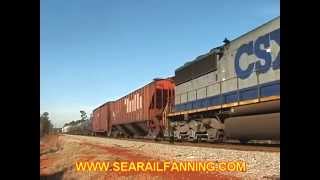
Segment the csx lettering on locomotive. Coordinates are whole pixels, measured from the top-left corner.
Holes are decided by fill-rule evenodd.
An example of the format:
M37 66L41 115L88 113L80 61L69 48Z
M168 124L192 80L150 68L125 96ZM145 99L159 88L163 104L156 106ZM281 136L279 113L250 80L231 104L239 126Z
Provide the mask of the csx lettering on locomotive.
M259 37L254 41L250 41L249 43L241 45L237 51L235 58L235 69L237 76L241 79L245 79L249 77L254 71L254 70L259 73L265 73L272 67L273 71L280 68L280 50L275 58L272 62L272 57L270 52L266 51L271 45L271 41L275 41L279 46L280 48L280 28L266 34ZM247 54L248 56L253 55L257 56L257 61L255 62L250 63L246 69L242 69L240 66L241 62L241 57L243 54ZM261 50L261 46L262 44L263 48ZM260 62L264 60L264 63Z

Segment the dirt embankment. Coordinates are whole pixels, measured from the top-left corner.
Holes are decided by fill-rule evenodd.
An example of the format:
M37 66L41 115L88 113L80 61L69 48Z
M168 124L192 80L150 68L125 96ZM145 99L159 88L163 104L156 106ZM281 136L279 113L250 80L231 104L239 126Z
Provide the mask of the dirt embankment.
M106 161L110 162L121 161L135 161L168 160L155 155L151 157L151 156L139 151L121 147L114 144L103 143L96 141L90 141L84 138L77 136L54 135L45 137L40 142L40 175L41 179L175 179L173 180L182 179L240 179L235 177L221 174L216 172L203 173L181 172L160 172L156 173L130 172L114 172L110 171L102 172L76 172L75 162L86 161L94 162L99 161Z

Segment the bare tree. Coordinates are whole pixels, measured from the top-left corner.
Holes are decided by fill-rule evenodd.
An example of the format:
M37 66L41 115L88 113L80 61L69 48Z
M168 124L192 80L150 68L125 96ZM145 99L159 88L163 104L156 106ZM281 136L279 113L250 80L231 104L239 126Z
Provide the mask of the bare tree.
M81 120L85 121L89 119L88 118L86 112L82 110L80 110L81 116Z

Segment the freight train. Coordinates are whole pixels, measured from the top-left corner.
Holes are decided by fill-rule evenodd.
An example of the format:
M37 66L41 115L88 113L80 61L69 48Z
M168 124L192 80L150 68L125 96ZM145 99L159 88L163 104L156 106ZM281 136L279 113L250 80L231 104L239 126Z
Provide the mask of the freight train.
M225 40L223 45L212 49L207 53L198 57L194 60L186 63L175 71L175 76L163 79L155 79L148 84L117 100L105 103L94 110L91 119L91 127L94 134L116 137L123 136L130 137L163 138L168 137L178 140L220 142L230 139L235 139L245 142L252 140L280 140L280 16L231 41Z
M88 121L85 121L73 124L65 125L67 126L62 127L61 132L65 134L82 135L92 135L92 133L90 121L86 120Z

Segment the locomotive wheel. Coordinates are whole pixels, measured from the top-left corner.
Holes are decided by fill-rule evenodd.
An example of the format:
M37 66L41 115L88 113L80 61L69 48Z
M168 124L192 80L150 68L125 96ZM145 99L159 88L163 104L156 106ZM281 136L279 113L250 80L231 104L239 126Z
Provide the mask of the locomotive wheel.
M172 143L173 144L175 140L174 136L170 136L170 143Z
M200 141L201 141L199 137L197 137L195 141L196 143L200 143Z
M218 141L217 139L217 143L222 143L224 140L224 132L223 131L219 131L217 135Z
M245 139L241 139L239 140L241 144L247 144L249 140Z

